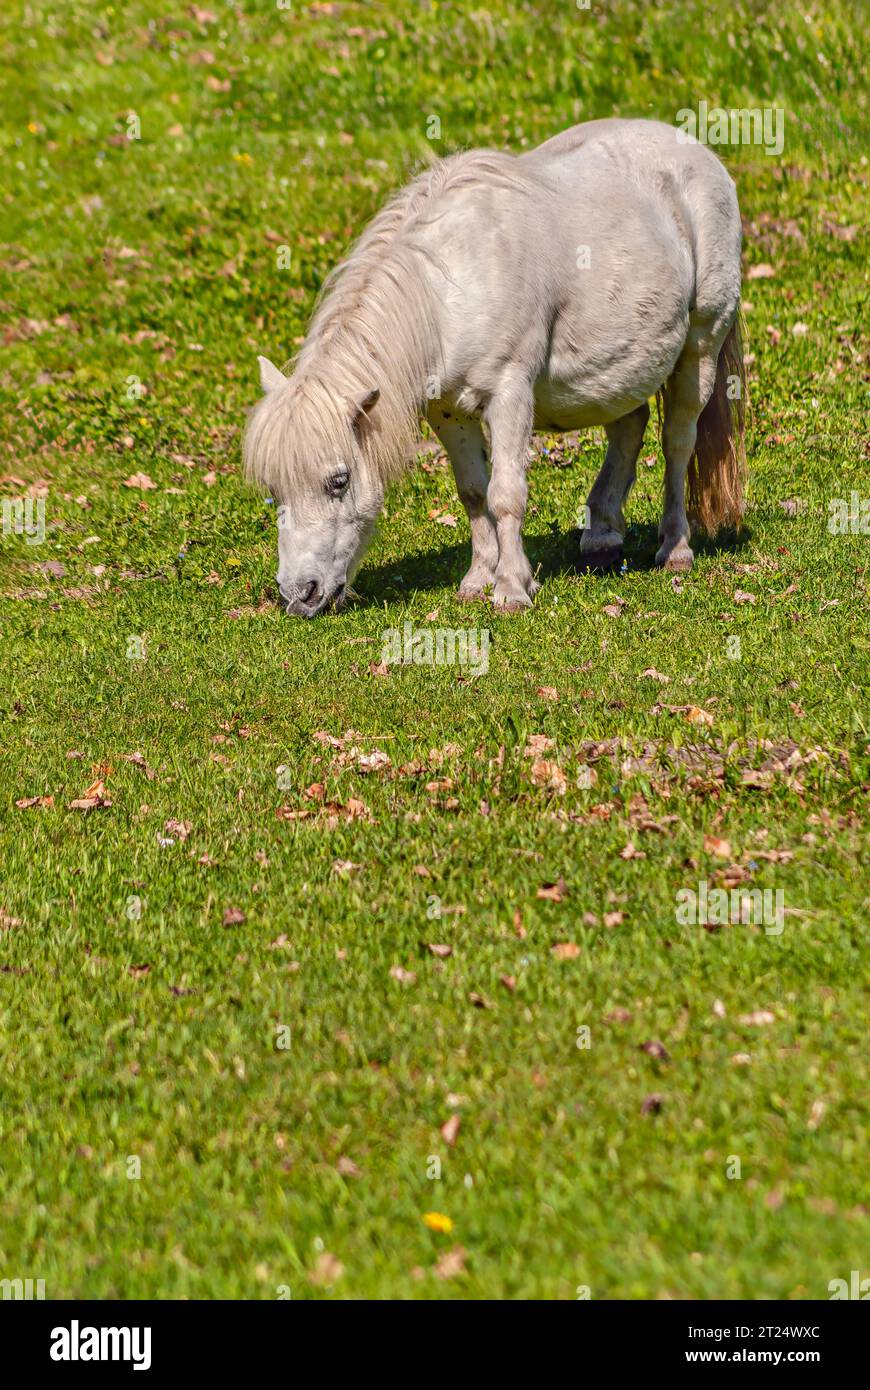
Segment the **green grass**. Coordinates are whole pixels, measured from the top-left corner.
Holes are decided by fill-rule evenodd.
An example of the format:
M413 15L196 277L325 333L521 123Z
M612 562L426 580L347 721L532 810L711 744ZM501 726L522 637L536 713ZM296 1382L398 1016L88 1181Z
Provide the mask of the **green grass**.
M44 1277L49 1297L378 1297L622 1297L826 1298L829 1281L866 1267L866 1049L867 535L828 532L830 499L866 493L863 236L868 177L861 6L844 3L512 5L209 5L215 20L146 6L32 2L3 12L2 461L2 498L44 493L49 534L40 546L10 534L0 541L0 803L3 811L0 967L0 1277ZM745 282L751 400L749 509L741 538L705 547L681 585L650 569L663 472L652 427L631 504L626 573L606 578L576 575L576 516L603 452L595 433L540 455L532 470L527 549L546 580L533 613L512 619L455 604L469 539L428 519L437 506L460 512L446 468L417 469L393 493L350 611L306 625L287 621L273 605L274 513L240 481L239 430L257 393L255 353L290 357L326 271L384 198L427 154L487 143L527 148L576 120L613 113L668 118L699 101L785 109L785 152L726 148L747 224L746 264L771 263L775 276ZM432 624L491 629L489 673L466 680L456 668L405 666L375 675L385 628ZM723 879L784 893L784 930L680 925L677 892ZM565 790L536 785L530 736L550 737ZM111 806L67 809L102 774ZM361 773L353 747L390 756L387 770ZM452 1147L439 1130L453 1112L462 1124ZM427 1229L428 1212L450 1216L452 1232ZM123 482L140 471L157 485L141 493ZM563 877L562 902L537 896ZM142 139L124 138L133 111Z

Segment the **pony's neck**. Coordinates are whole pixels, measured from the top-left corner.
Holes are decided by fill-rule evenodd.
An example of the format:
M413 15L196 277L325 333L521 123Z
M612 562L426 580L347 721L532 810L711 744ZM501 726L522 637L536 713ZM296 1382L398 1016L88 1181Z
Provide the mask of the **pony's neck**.
M403 410L420 413L432 393L432 380L437 375L440 356L431 292L417 253L406 247L394 247L376 260L365 256L357 266L353 256L337 272L313 318L308 336L298 360L298 370L314 364L327 365L337 383L346 379L394 397Z
M366 450L370 464L385 481L403 472L419 438L419 420L428 399L437 393L439 346L430 290L417 254L407 247L379 248L378 256L360 254L360 249L335 273L313 318L306 342L298 358L294 375L300 382L308 378L320 382L337 402L363 401L376 387L380 394L366 427Z

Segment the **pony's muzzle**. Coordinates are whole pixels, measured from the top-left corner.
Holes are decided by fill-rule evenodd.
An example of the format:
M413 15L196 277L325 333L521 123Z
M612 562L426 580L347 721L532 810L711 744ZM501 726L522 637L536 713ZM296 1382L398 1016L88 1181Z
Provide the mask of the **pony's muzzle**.
M294 585L292 589L286 589L279 585L279 593L287 613L296 616L312 617L319 610L323 597L323 591L317 579L311 579Z
M346 585L342 582L328 595L324 595L323 588L317 580L312 579L297 586L293 592L289 593L279 585L279 593L288 615L312 618L332 607L341 604L345 596Z

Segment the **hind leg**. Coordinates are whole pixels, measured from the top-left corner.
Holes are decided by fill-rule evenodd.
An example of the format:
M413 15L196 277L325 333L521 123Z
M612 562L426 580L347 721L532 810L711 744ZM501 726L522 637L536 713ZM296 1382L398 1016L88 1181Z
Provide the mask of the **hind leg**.
M686 512L686 474L696 444L698 419L715 386L717 361L722 335L711 336L708 328L693 324L671 377L663 388L664 414L662 441L665 463L664 508L659 530L660 547L656 555L656 565L671 571L684 572L691 568L694 557L690 544L690 527Z
M453 469L459 495L469 518L472 544L472 559L470 568L460 584L458 595L462 600L483 599L487 587L494 585L499 552L495 523L486 504L489 475L485 442L480 422L472 417L460 414L452 408L448 411L434 404L428 411L429 421L447 451Z
M608 568L621 562L623 541L626 527L622 508L635 481L637 460L650 413L648 404L644 403L635 410L606 426L608 445L604 462L587 500L587 518L580 545L581 556L592 568Z

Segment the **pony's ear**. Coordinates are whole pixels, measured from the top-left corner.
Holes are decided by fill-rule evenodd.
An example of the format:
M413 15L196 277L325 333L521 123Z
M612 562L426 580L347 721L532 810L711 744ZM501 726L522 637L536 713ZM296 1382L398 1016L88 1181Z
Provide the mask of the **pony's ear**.
M263 392L267 393L286 383L287 379L281 371L268 359L261 355L258 359L260 370L260 379Z
M374 387L365 396L352 404L352 424L355 430L364 418L369 414L378 401L380 394L379 388Z

